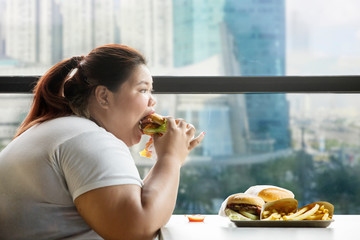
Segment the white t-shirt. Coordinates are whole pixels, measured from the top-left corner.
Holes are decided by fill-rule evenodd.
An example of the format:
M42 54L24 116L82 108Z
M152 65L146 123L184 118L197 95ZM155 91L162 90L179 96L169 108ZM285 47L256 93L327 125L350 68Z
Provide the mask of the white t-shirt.
M135 184L142 187L143 183L127 146L113 135L89 120L78 117L73 116L54 119L37 125L31 128L12 141L0 154L0 239L101 239L85 222L78 213L73 202L79 195L94 189L106 186L125 184Z

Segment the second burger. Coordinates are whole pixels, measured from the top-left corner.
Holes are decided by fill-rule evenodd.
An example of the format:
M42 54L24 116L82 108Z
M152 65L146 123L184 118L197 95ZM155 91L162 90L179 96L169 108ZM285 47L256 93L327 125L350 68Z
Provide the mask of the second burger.
M225 209L225 215L229 217L230 219L235 220L259 220L262 207L265 203L263 199L259 197L253 195L242 193L238 193L232 195L228 197L227 202Z

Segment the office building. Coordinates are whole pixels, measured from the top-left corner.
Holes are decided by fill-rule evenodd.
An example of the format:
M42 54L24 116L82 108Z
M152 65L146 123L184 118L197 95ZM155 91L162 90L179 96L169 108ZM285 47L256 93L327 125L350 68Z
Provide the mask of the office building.
M5 35L5 40L6 44L5 53L8 57L28 63L33 63L38 61L38 31L38 11L39 9L36 0L23 1L21 0L6 0L5 20L6 24Z
M3 31L3 35L0 31L0 40L1 44L0 51L9 58L17 61L22 64L29 66L33 66L37 64L52 64L59 61L62 56L62 44L61 39L62 35L62 31L60 10L56 0L34 0L30 1L12 0L7 0L3 5L4 16L2 17L6 27Z
M5 27L6 29L5 20L5 1L1 0L0 1L0 57L6 56L5 55Z
M246 0L242 1L226 0L224 9L225 13L224 23L222 31L228 34L221 40L230 44L224 47L223 53L228 62L236 62L238 66L231 66L226 68L226 75L259 76L281 76L285 75L285 4L284 0L272 1L260 1ZM284 94L249 94L245 96L250 136L249 147L251 152L264 152L287 148L290 146L289 120L289 106Z
M221 44L220 43L221 39L220 36L220 26L223 19L223 10L224 0L212 0L208 1L204 0L173 0L174 37L173 35L174 43L174 67L180 67L200 62L212 56L220 53Z
M64 0L60 2L63 19L63 57L66 58L76 55L83 55L89 52L94 48L100 45L111 43L114 43L116 37L115 20L114 18L116 9L113 0L93 0L95 1L79 0L75 1L69 0Z
M164 0L150 0L146 1L132 0L122 0L119 7L120 33L120 43L131 46L137 49L146 57L150 67L155 70L152 72L159 71L156 69L171 69L173 66L172 58L174 49L173 44L173 18L172 20L173 8L172 1Z
M62 57L62 18L59 5L60 0L40 0L38 6L39 10L38 14L42 24L38 24L38 51L39 57L38 62L42 64L54 64L58 62Z

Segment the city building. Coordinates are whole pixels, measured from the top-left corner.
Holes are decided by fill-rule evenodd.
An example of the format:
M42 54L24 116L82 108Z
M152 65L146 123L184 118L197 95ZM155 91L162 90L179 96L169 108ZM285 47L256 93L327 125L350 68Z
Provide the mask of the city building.
M118 10L119 19L120 43L131 46L137 49L146 56L149 65L154 72L162 72L157 69L172 69L173 65L172 57L174 53L173 40L173 6L172 1L164 0L150 0L146 1L130 0L121 0L119 6L119 12Z
M114 43L116 38L115 12L116 9L113 0L96 0L92 1L82 0L75 1L69 0L63 0L58 2L61 8L63 20L62 21L62 38L63 58L67 58L76 55L83 55L89 52L94 48L100 45L111 43Z
M25 63L34 63L38 61L38 54L39 50L38 39L39 34L38 23L38 16L39 8L36 0L23 1L21 0L7 0L6 2L5 17L6 27L4 32L5 36L5 54L9 57L18 60L20 60Z
M173 35L174 47L174 53L173 57L174 61L174 67L180 67L200 62L214 55L219 54L221 47L220 43L221 39L220 36L220 26L223 19L223 10L224 0L213 0L209 1L203 0L173 0L173 7L174 31Z
M6 29L5 20L5 1L1 0L0 1L0 58L3 58L5 55L5 27Z
M232 62L233 64L225 69L225 75L259 76L281 76L285 75L285 4L284 0L276 1L259 1L247 0L243 1L227 0L224 7L225 14L224 23L222 31L224 32L222 41L229 44L224 46L223 53L225 62ZM246 108L250 133L249 148L251 152L264 152L287 148L289 147L291 141L289 127L289 106L284 94L248 94L245 96L246 102Z
M0 51L7 57L17 61L18 63L29 66L33 66L39 64L53 64L59 61L62 57L62 25L60 11L58 4L56 0L40 0L36 1L8 0L5 2L1 2L4 13L3 21L6 30L0 32L0 40L1 44Z

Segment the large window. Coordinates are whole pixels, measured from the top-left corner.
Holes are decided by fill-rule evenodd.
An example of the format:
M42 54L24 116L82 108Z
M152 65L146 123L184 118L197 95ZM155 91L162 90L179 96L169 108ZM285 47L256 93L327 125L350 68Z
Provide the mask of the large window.
M164 114L170 113L194 123L198 130L206 132L206 137L200 148L192 153L187 163L183 168L176 211L180 213L192 213L197 212L216 213L221 203L229 194L244 191L251 185L262 184L271 184L283 186L293 190L300 205L320 200L327 200L333 203L338 214L360 213L359 203L360 195L360 125L360 95L356 94L210 94L180 95L159 95L159 101L166 98L168 105L162 110ZM140 144L137 148L132 149L135 158L140 158L138 152L144 146ZM152 160L140 159L145 170Z
M357 12L360 7L360 2L355 0L316 0L148 0L0 0L0 76L40 75L61 59L77 55L84 55L97 46L109 43L127 44L143 52L154 75L181 76L174 83L186 82L188 90L192 87L188 76L238 76L241 82L243 76L251 77L258 76L303 76L310 86L314 84L309 76L360 75L360 16ZM177 91L157 95L157 112L185 119L195 125L198 131L206 131L206 139L189 157L187 164L183 167L176 209L176 213L216 213L220 203L228 194L245 191L250 185L263 184L278 185L292 190L301 205L320 200L326 200L335 204L335 214L360 213L360 94L303 92L297 93L267 93L269 85L263 84L264 88L252 93L224 93L214 86L207 94L182 94ZM32 98L32 94L0 94L0 150L10 142L16 130L28 111ZM131 148L132 153L143 177L153 164L153 160L138 156L147 140L145 136L140 144ZM254 84L263 82L265 78L253 78ZM219 85L225 79L218 77ZM207 87L203 77L201 82Z
M154 75L212 75L216 76L231 75L253 76L264 75L350 75L360 74L360 16L357 11L360 7L360 2L356 0L316 0L209 0L45 0L0 0L0 73L10 75L29 74L40 75L56 62L75 55L84 55L97 46L109 43L120 43L132 46L144 53L148 60Z
M300 205L319 200L328 200L334 204L337 214L360 213L359 201L360 197L360 127L360 95L356 94L273 94L163 94L155 96L160 103L158 109L161 114L180 117L192 122L198 130L206 132L206 137L200 147L193 151L183 169L176 210L177 213L216 213L222 200L232 193L245 191L249 186L259 184L273 184L292 189ZM0 131L2 148L10 141L16 129L28 111L32 96L24 94L13 95L1 94L0 99L1 106L0 111L1 118ZM130 149L143 177L154 163L151 159L140 157L139 153L144 147L148 138L144 137L141 143Z

